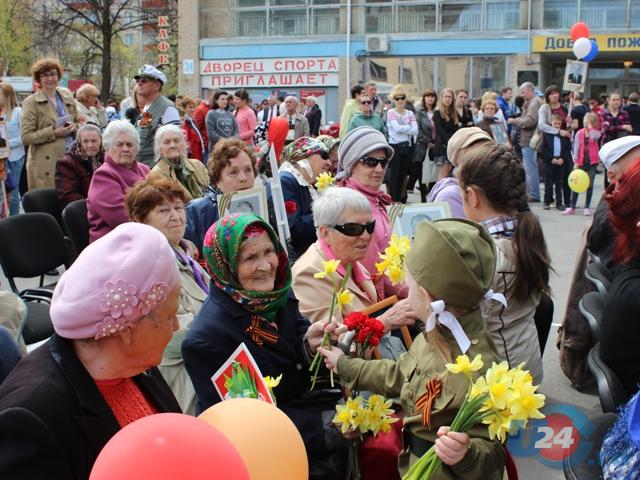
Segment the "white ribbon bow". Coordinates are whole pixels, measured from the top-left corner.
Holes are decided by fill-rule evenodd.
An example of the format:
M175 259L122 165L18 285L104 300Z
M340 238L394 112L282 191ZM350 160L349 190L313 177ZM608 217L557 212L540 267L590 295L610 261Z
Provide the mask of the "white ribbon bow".
M425 328L426 332L430 332L436 327L436 323L439 323L450 330L464 355L469 348L471 343L464 331L457 318L450 312L445 310L445 302L442 300L438 300L431 303L432 313L427 319Z
M484 298L487 302L488 301L494 300L500 303L506 308L507 308L507 301L505 296L501 293L496 293L491 289L490 289L485 293Z

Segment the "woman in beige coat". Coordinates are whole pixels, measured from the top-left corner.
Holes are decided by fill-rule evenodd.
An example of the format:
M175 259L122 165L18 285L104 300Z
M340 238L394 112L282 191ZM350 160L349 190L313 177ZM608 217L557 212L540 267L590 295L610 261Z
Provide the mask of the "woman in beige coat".
M38 61L31 68L33 79L39 87L38 91L24 100L21 116L21 136L23 144L29 147L26 165L29 189L42 188L54 188L56 162L64 157L67 145L72 143L77 129L78 118L75 101L67 90L57 87L63 71L59 62L54 59L45 58Z

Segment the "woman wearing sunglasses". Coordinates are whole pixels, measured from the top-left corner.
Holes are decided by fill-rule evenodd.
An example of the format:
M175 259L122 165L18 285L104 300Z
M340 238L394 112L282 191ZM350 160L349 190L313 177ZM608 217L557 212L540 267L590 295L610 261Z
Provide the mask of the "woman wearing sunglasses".
M375 263L379 261L379 252L383 252L388 245L392 230L388 213L386 208L392 204L392 199L382 188L382 184L389 161L394 156L394 152L387 142L383 134L371 127L363 126L350 131L341 142L338 152L339 161L337 179L340 185L358 191L369 201L371 216L377 222L367 252L360 261L369 272L376 272ZM390 281L385 277L385 281L376 282L376 289L381 299L397 293L398 289L392 286Z
M395 106L387 112L387 127L389 143L394 150L395 154L390 165L389 192L394 202L406 202L407 177L414 157L416 138L418 134L418 126L414 113L406 108L407 102L407 96L402 86L396 85L389 96L394 102Z
M288 144L284 149L281 157L282 163L279 169L279 173L291 236L292 249L291 254L292 262L305 252L316 240L316 233L313 221L312 205L319 195L314 186L320 173L328 172L331 166L328 149L324 143L314 138L303 136Z
M369 202L364 195L350 188L330 187L314 202L313 214L318 239L292 267L292 285L301 314L314 324L325 321L329 318L329 310L333 295L333 279L330 275L318 280L314 274L324 271L323 262L329 260L340 260L340 265L335 273L338 282L342 283L347 267L351 265L351 273L344 287L353 293L353 300L341 310L335 309L332 317L342 324L343 317L354 311L360 311L377 302L379 298L369 272L360 262L364 258L371 242L376 224ZM369 437L362 447L368 460L361 465L362 478L384 478L390 480L400 480L397 468L397 454L400 450L400 430L394 429L387 434L380 434L374 439ZM387 330L415 322L416 317L406 300L402 300L379 317ZM385 335L378 346L383 358L396 359L405 351L404 344L395 336Z
M360 311L380 300L369 271L361 263L369 248L377 222L372 215L369 202L364 195L352 189L340 187L329 187L314 204L313 215L318 239L293 266L293 290L299 302L300 312L313 323L327 320L332 299L334 279L329 276L322 279L315 278L314 274L324 271L323 262L330 260L340 260L340 266L336 272L339 283L345 277L347 265L351 265L351 274L344 288L350 290L354 299L340 311L336 309L332 315L340 324L345 316L354 311ZM402 300L378 318L385 323L386 331L407 324L413 324L416 318L406 300ZM381 352L385 358L394 358L405 350L400 340L388 335L380 345Z

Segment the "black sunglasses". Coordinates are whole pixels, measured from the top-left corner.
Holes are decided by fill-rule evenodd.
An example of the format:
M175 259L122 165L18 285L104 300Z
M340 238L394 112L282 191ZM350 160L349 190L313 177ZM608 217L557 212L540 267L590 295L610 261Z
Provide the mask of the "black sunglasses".
M398 100L405 100L406 98L406 96L400 95L402 96L397 96L393 99Z
M351 223L346 223L342 225L334 225L332 228L336 230L342 234L346 236L353 237L357 237L363 234L365 230L370 234L372 234L375 228L375 222L377 221L373 220L367 224Z
M360 103L363 105L369 105L373 102L369 101L361 101Z
M389 161L386 157L374 157L366 156L360 159L360 161L366 166L371 168L375 168L378 164L384 169L387 165Z

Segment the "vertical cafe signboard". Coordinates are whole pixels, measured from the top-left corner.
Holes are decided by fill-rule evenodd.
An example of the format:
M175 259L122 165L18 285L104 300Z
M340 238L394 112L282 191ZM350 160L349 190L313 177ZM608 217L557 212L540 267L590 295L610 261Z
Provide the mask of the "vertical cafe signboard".
M157 27L158 25L158 42L157 46L158 52L158 58L157 65L165 65L169 64L169 51L171 47L169 41L170 37L169 36L169 16L158 16Z

